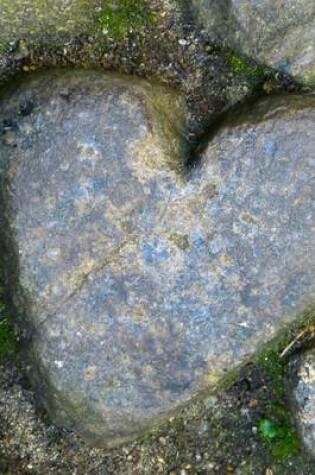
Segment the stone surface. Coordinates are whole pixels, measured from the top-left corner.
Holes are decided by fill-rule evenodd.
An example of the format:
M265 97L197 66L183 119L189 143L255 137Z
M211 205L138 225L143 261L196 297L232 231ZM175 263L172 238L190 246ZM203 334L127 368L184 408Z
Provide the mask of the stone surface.
M291 322L313 301L315 264L314 219L314 98L284 97L263 100L248 111L230 120L215 136L196 165L189 170L181 166L180 156L184 153L180 127L181 105L176 95L166 90L108 76L77 72L75 76L67 75L39 77L3 98L0 116L3 132L0 156L2 167L2 225L5 262L18 324L24 331L28 358L33 364L32 378L43 401L54 421L77 430L93 444L110 444L137 433L167 415L201 391L214 385L228 372L243 362L287 324Z
M64 1L4 0L0 6L0 85L16 76L55 67L70 68L99 69L149 77L159 78L164 83L180 85L190 110L186 116L190 139L195 140L202 132L203 126L216 119L221 113L254 93L262 87L267 73L263 68L248 67L239 71L224 54L216 49L209 51L209 43L198 27L187 24L184 5L174 0L138 0L88 1L84 0Z
M90 26L94 16L101 2L94 0L49 0L44 2L39 0L1 0L0 9L0 25L1 29L0 38L0 44L15 39L22 39L30 35L43 35L59 33L79 33L83 32Z
M246 55L253 57L259 61L267 64L272 67L293 75L297 79L313 84L315 83L315 2L311 0L267 0L263 1L257 0L192 0L193 10L197 17L207 28L214 42L218 42Z
M289 396L292 403L293 413L295 419L302 439L307 449L315 459L315 349L304 353L292 359L289 365L288 376L288 380Z

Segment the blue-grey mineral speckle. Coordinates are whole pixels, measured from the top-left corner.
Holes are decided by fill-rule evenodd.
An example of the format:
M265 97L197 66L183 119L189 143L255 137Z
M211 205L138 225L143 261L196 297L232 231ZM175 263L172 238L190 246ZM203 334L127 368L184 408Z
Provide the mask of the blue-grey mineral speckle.
M181 100L175 92L156 86L101 74L76 72L41 76L21 85L15 93L3 97L0 115L4 138L0 146L3 246L7 258L5 264L16 321L24 335L26 360L31 364L33 382L42 401L55 423L75 429L94 444L111 444L140 432L216 382L228 372L243 362L314 302L315 247L314 232L314 163L315 99L305 97L278 97L261 100L251 110L232 118L215 135L194 167L186 170L181 164L184 146L180 119L184 113Z

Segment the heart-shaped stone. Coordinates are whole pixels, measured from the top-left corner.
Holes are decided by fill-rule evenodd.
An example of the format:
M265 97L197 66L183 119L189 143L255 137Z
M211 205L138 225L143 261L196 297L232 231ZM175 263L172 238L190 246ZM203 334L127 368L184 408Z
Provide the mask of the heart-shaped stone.
M4 97L0 114L4 135L0 148L2 208L1 219L4 262L16 320L25 335L27 357L38 393L55 422L77 430L94 444L110 444L137 433L167 415L203 390L212 386L229 371L242 363L310 305L314 296L315 252L314 225L314 113L315 99L299 97L270 98L259 102L249 111L233 118L217 132L194 167L188 170L180 166L180 157L183 153L182 122L183 107L178 96L167 89L146 83L95 73L47 74L20 86L15 93Z

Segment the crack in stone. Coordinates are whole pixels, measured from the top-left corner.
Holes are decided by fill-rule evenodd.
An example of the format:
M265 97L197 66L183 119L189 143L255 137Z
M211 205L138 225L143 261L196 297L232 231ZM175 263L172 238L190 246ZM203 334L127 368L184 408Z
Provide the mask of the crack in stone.
M65 305L82 289L90 275L98 273L115 260L118 256L121 251L125 249L128 245L132 245L136 244L139 240L139 236L136 235L130 239L124 241L118 246L109 253L106 258L102 259L95 263L89 271L81 275L76 286L63 300L53 313L48 314L45 318L38 323L37 328L39 328L44 325L47 321L55 316L59 312L60 312ZM75 271L71 274L75 273Z

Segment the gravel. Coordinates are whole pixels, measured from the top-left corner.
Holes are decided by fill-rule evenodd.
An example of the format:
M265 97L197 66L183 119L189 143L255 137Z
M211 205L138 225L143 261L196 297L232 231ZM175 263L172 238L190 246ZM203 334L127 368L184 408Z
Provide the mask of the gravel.
M275 458L272 453L274 443L266 442L261 435L259 425L268 410L270 403L285 404L275 398L273 383L267 373L251 363L239 373L237 381L226 390L221 391L215 395L208 395L184 409L178 417L172 418L160 428L116 449L108 450L86 447L75 434L57 428L50 424L41 408L37 406L34 394L30 391L15 365L11 361L0 364L0 419L1 423L0 438L0 474L25 475L59 474L64 475L154 475L158 474L177 475L211 474L228 475L310 475L314 474L314 465L305 453L298 451L284 458Z

